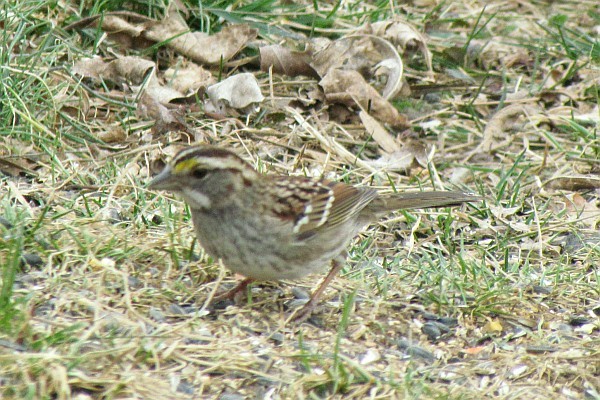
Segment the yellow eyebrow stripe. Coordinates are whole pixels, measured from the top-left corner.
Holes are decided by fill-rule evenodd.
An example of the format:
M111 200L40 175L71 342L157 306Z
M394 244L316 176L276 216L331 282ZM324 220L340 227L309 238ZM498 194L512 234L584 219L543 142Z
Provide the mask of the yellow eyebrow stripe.
M174 165L173 169L175 173L181 173L186 171L190 171L198 165L198 162L196 158L191 158L186 160L179 162Z

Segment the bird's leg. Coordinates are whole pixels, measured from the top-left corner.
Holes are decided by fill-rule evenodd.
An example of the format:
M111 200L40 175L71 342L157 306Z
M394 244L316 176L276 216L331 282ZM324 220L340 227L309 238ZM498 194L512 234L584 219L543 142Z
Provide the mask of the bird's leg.
M318 303L320 298L328 285L342 268L346 258L347 253L344 250L344 252L332 260L332 267L317 289L313 292L308 302L293 315L293 320L297 322L302 322L310 316Z
M235 296L242 291L251 283L255 280L251 278L244 278L238 285L233 288L218 295L213 298L211 304L219 301L228 300L234 300Z

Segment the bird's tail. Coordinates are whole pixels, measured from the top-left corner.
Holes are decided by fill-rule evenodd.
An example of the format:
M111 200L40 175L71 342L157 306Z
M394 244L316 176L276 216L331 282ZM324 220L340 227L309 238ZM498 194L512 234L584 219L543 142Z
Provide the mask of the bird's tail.
M402 209L429 208L454 206L469 202L481 201L482 197L474 194L456 191L430 191L428 192L410 192L382 195L376 199L372 204L373 208L372 210L376 212L384 212Z

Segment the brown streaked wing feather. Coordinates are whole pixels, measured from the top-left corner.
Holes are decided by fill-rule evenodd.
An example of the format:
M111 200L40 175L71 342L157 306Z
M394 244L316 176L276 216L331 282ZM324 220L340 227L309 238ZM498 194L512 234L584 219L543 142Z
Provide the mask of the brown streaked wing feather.
M332 189L323 184L322 182L303 177L275 177L274 180L280 194L273 203L273 209L276 215L282 218L292 220L295 232L302 232L306 230L319 225L324 216L326 217L332 204L332 197L333 193Z
M293 228L297 240L304 240L319 232L334 228L338 225L356 217L357 213L376 197L377 193L374 189L366 188L358 188L344 184L325 180L317 181L303 177L287 177L274 180L281 193L287 193L274 201L273 208L275 214L281 218L290 220L293 224Z
M348 219L355 218L357 214L378 196L378 192L374 189L366 187L356 187L338 182L324 182L334 191L335 199L332 212L329 216L327 223L327 227L334 227L347 221Z

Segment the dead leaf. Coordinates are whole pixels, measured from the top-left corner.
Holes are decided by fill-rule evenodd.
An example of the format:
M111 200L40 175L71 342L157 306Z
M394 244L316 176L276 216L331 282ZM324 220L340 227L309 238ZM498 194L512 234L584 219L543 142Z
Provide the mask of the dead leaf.
M313 69L309 63L311 56L306 52L296 52L279 45L264 46L259 49L260 55L261 70L267 72L272 68L273 73L280 74L284 74L291 77L302 75L315 78L319 78L318 73Z
M156 42L164 42L170 48L198 63L211 65L215 65L230 59L246 45L248 41L253 40L257 37L258 31L246 24L232 25L227 25L218 33L211 35L201 32L191 32L186 22L177 11L170 10L165 18L161 21L151 25L144 32L144 37Z
M104 14L101 19L97 16L84 19L68 26L64 29L72 29L95 25L101 20L101 28L125 48L145 48L154 43L161 43L196 62L203 64L216 65L233 57L250 41L257 37L258 31L246 24L230 25L225 26L221 31L213 35L209 35L202 32L192 32L180 13L186 11L181 9L173 2L164 19L160 21L152 20L144 16L129 12L116 12Z
M108 130L100 132L97 136L99 139L106 143L111 143L120 142L124 141L127 137L127 132L123 128L119 126L115 126Z
M523 124L523 120L516 117L524 116L528 118L539 115L543 112L539 107L527 104L512 104L497 112L488 122L483 133L483 139L477 150L482 152L489 153L504 147L511 143L512 137L509 133L510 130L514 130L514 127Z
M487 347L483 346L479 346L475 347L467 348L461 351L464 353L470 355L476 355L483 351Z
M399 47L404 51L413 48L418 48L422 54L430 75L433 75L432 59L432 55L427 46L427 41L424 35L419 32L414 26L403 20L398 18L393 21L382 21L371 24L366 24L356 32L361 33L372 34L382 38Z
M557 190L580 191L584 191L591 190L600 189L600 177L592 176L576 176L572 177L562 176L551 178L551 179L545 183L549 188Z
M569 217L573 217L577 220L585 221L588 226L594 231L600 221L600 210L597 205L598 199L593 199L588 201L578 193L574 193L572 197L571 196L572 201L566 203L567 215Z
M358 72L345 70L333 69L320 81L320 85L323 87L326 99L330 102L335 102L344 104L348 106L359 106L380 121L387 123L394 127L404 129L410 125L407 119L402 115L372 87L370 86Z
M164 77L168 86L183 94L185 96L195 95L198 91L207 87L215 83L215 80L211 73L195 63L188 62L183 66L176 68L169 68L164 73Z
M86 58L77 61L73 67L73 73L89 78L101 80L109 80L117 83L128 82L135 85L141 84L149 72L155 68L155 63L151 61L135 56L125 56L110 61L106 61L100 57Z
M401 91L402 85L403 65L401 57L393 46L385 40L373 35L352 35L337 40L321 46L318 50L312 48L313 58L310 64L318 73L320 77L324 77L336 69L357 71L366 79L383 77L384 86L381 90L381 96L387 100L393 98Z
M487 70L501 68L513 68L518 65L533 67L535 60L529 53L525 47L516 47L506 42L506 37L493 37L484 39L474 39L470 41L466 52L467 62L474 61Z
M10 157L0 156L0 173L3 174L14 177L18 177L23 173L32 176L37 176L33 169L37 167L37 164L31 162L25 157Z
M248 108L253 108L265 99L261 92L258 82L252 73L242 73L230 77L221 82L210 86L207 90L211 105L215 109L210 112L221 111L225 108L230 107L239 110L244 110Z
M365 128L368 133L377 143L385 152L392 153L400 150L400 147L393 136L374 118L364 111L361 111L359 114L361 120Z
M364 161L367 163L373 168L379 171L407 171L414 163L415 157L410 150L411 149L403 148L391 153L384 153L382 156L375 160Z
M146 92L144 92L140 97L137 107L137 114L142 118L152 119L156 121L152 131L158 134L162 134L172 130L176 130L182 128L188 129L183 117L159 102L158 100Z

